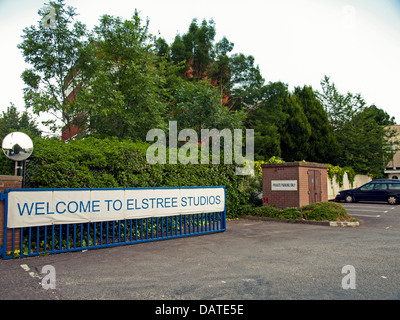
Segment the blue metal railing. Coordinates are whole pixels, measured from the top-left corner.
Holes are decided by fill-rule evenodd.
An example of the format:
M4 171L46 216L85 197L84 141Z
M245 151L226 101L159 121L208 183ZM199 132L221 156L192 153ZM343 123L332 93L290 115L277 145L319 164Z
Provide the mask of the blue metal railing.
M226 216L225 212L216 212L214 213L203 213L195 214L122 220L116 221L93 222L73 224L65 224L45 226L29 227L17 229L10 229L4 228L5 235L2 256L5 259L20 257L28 257L41 255L93 249L175 238L199 235L217 232L221 232L226 230ZM11 251L4 250L7 246L7 233L12 232L11 241ZM16 230L20 230L17 236Z
M0 256L5 259L78 251L124 245L153 241L200 235L226 231L226 210L219 212L183 214L157 217L148 217L109 221L87 222L67 224L60 224L12 228L7 227L9 201L7 192L12 191L7 189L5 193L0 193L0 201L4 201L4 231L3 244L0 248ZM38 189L34 191L42 191Z

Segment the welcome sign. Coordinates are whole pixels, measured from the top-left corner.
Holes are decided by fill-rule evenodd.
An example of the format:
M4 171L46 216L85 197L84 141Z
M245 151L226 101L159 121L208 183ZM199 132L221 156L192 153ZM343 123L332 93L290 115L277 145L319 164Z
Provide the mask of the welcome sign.
M8 209L7 228L16 228L60 224L80 223L168 216L186 214L221 212L225 211L225 187L187 187L185 188L163 188L111 189L39 189L34 191L30 190L9 190L7 203Z

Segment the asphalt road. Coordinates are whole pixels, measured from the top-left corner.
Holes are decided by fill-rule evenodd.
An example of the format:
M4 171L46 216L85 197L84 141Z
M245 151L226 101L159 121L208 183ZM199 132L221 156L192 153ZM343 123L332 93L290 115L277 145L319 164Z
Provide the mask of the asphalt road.
M240 219L227 222L227 231L220 233L80 252L11 260L0 260L0 299L39 300L196 300L400 300L400 205L358 203L344 205L351 215L365 221L360 227L333 227ZM46 274L40 273L45 265L54 266L56 289L43 289L42 281ZM343 289L344 278L351 273L341 273L344 266L352 266L354 270L350 283L354 284L354 288Z

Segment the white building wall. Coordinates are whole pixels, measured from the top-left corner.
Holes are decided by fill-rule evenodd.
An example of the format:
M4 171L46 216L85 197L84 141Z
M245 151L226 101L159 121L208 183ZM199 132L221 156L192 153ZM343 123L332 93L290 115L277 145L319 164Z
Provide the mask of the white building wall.
M343 180L343 185L341 188L336 180L336 177L334 178L332 183L329 178L327 179L328 191L328 200L334 200L336 196L339 191L349 189L356 188L361 186L371 181L372 180L369 176L365 175L356 175L353 185L350 184L347 173L345 173Z

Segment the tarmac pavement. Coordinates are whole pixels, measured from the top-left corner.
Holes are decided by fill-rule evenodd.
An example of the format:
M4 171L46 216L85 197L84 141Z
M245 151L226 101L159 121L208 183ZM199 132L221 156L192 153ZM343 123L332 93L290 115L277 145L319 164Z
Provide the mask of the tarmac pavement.
M391 206L384 204L342 204L355 216L365 221L360 227L336 227L240 219L227 222L227 231L219 233L86 251L10 260L0 260L0 300L155 300L217 300L400 300L400 206ZM56 289L44 289L42 285L45 275L40 272L45 265L54 266ZM347 274L341 272L344 266L353 266L355 289L344 289L343 282Z

